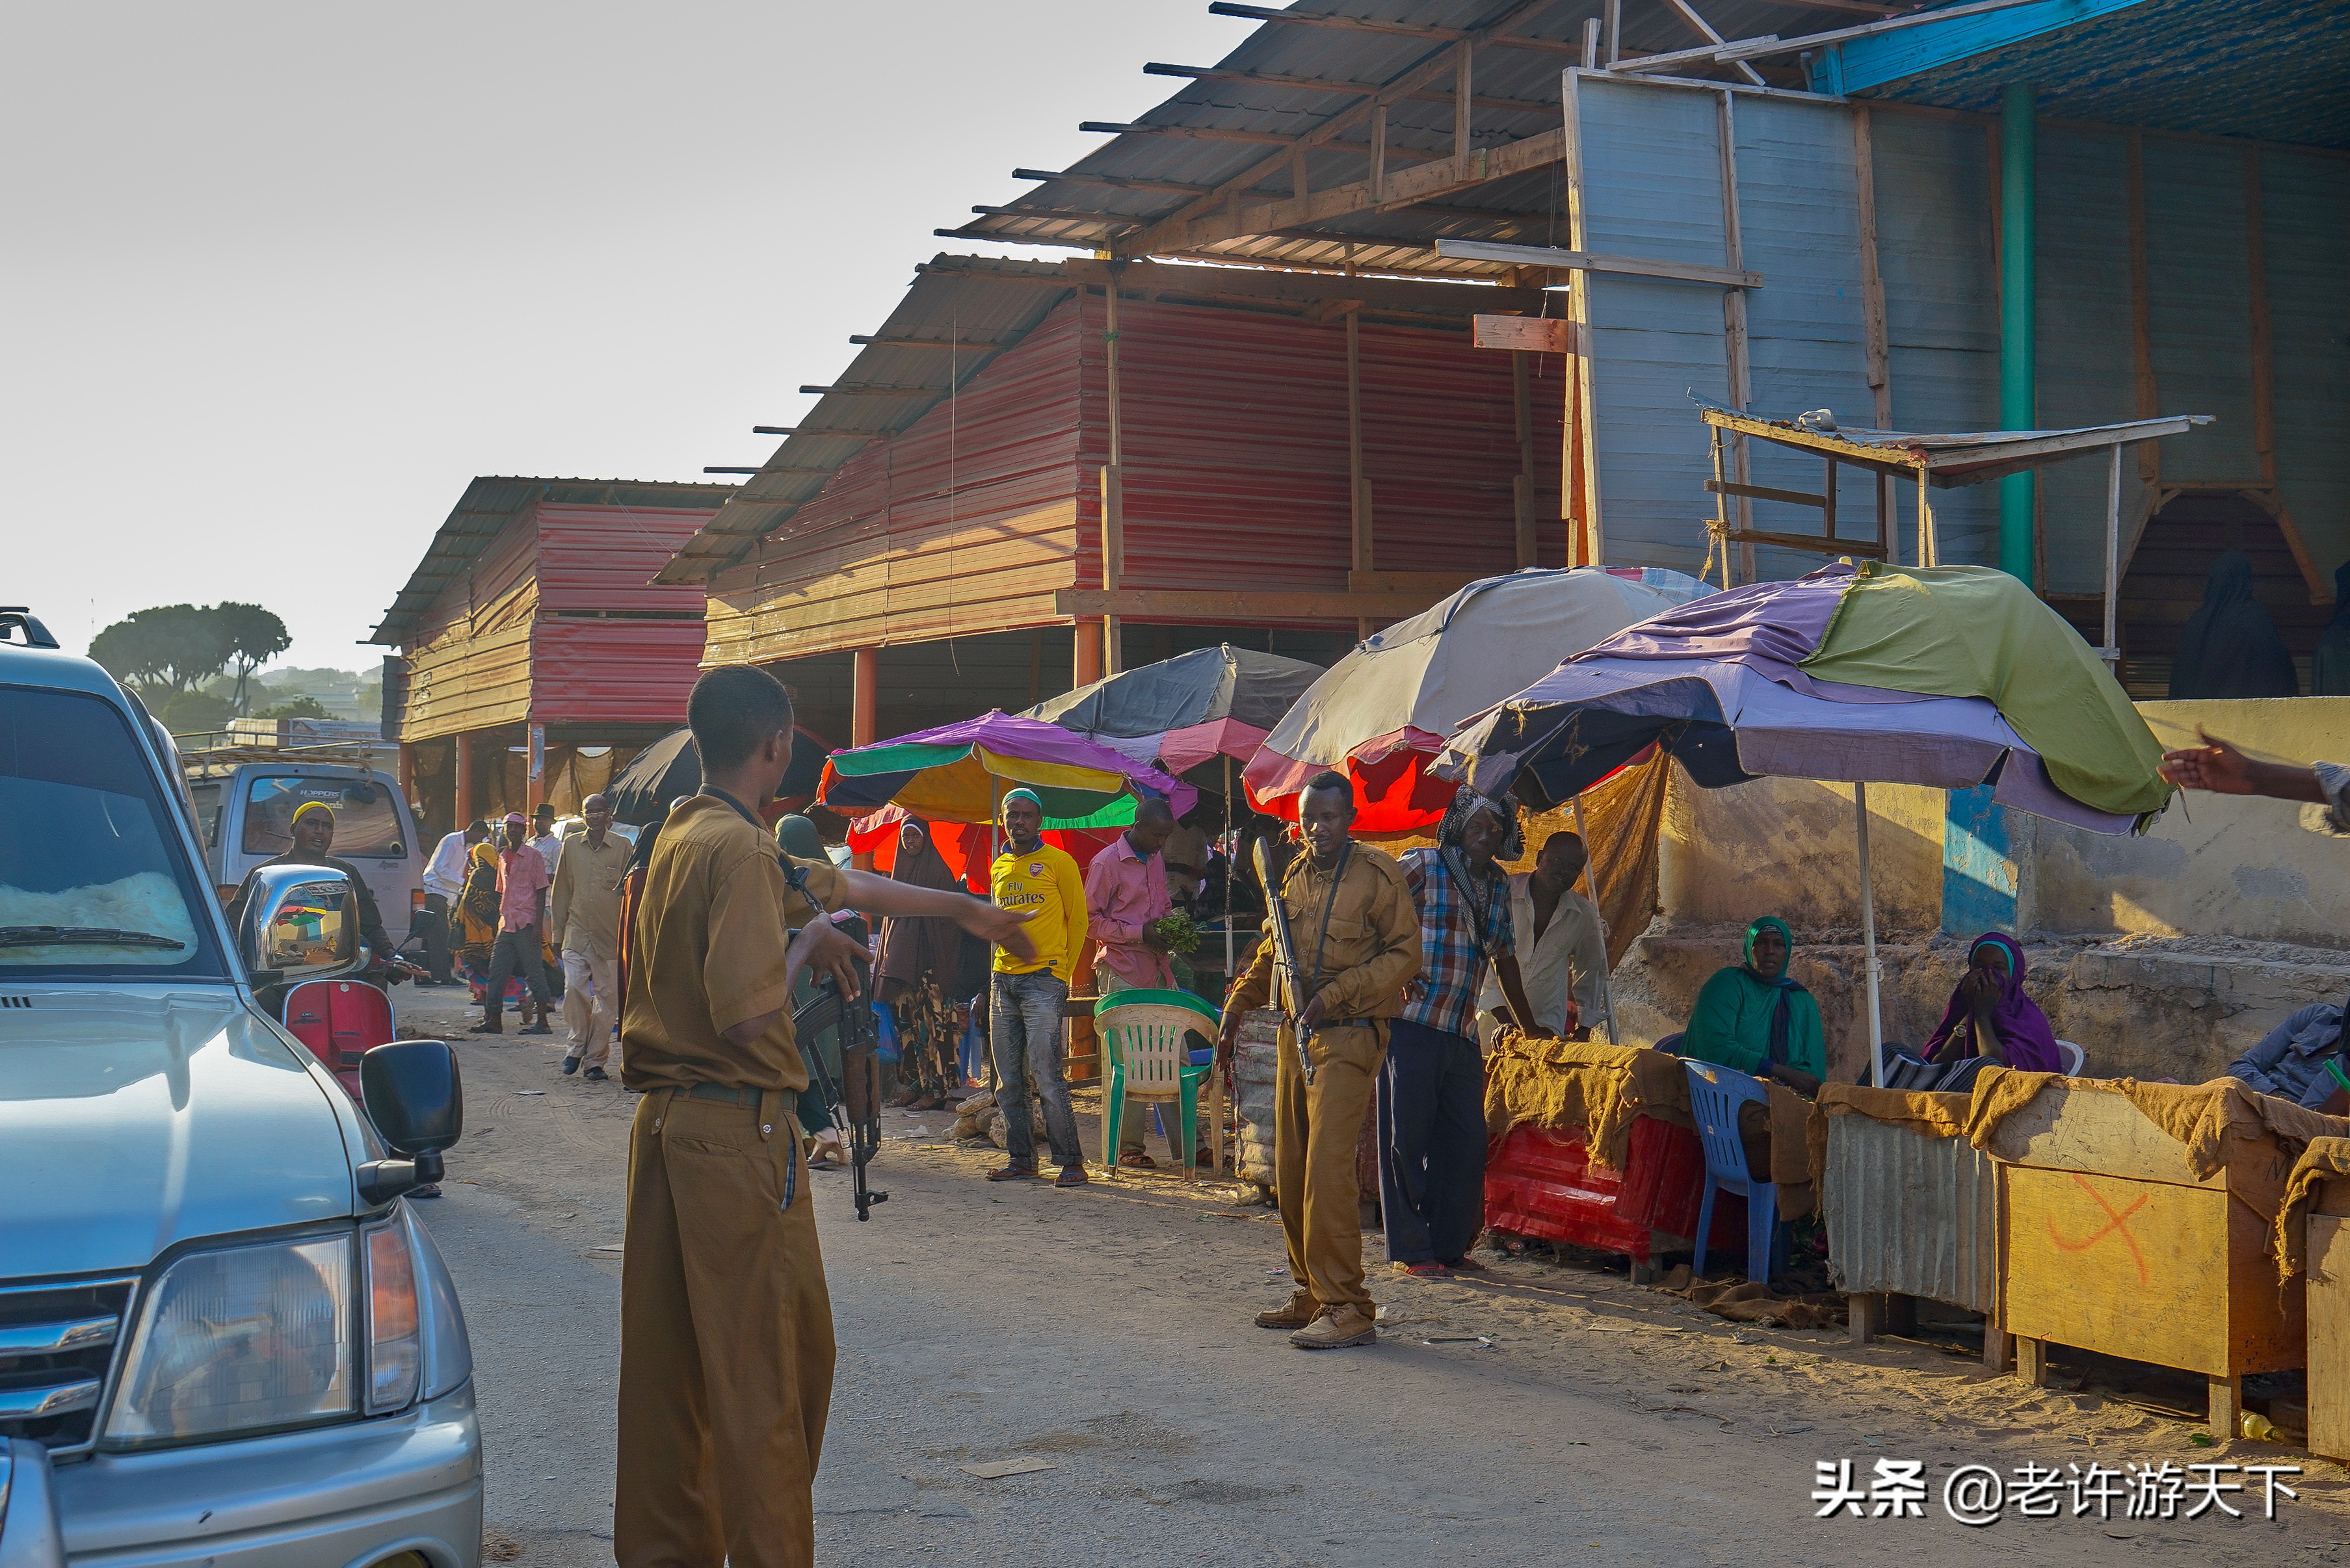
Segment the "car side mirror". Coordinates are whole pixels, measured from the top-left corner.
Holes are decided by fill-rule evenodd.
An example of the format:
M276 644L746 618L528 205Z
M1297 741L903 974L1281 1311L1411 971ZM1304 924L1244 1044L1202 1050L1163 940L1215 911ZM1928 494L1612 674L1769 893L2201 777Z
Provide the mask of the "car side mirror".
M358 895L348 874L330 867L282 865L258 867L249 875L244 905L234 938L240 960L255 984L287 984L340 977L363 968L369 955L360 942Z
M461 1072L454 1049L443 1041L414 1040L390 1043L368 1050L360 1058L361 1099L367 1115L387 1144L408 1159L367 1162L357 1171L360 1197L371 1206L380 1206L412 1188L440 1181L444 1169L442 1152L460 1140L463 1122Z

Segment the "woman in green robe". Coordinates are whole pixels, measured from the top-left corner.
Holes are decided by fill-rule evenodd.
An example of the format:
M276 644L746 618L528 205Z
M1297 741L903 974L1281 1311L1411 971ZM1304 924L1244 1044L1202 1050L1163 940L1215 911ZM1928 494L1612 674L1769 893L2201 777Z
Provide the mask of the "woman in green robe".
M1815 1094L1825 1075L1824 1033L1818 1005L1805 988L1787 974L1793 947L1790 928L1777 917L1765 916L1752 923L1744 936L1745 963L1719 970L1701 989L1677 1052L1683 1057L1713 1063L1759 1077L1771 1077L1806 1096Z

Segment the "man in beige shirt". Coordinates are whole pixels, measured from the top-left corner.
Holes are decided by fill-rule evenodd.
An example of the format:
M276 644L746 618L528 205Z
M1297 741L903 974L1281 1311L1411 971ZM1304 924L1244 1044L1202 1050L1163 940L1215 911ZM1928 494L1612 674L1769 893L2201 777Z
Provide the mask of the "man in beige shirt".
M780 857L759 815L787 773L794 745L793 705L780 682L753 666L705 670L687 709L703 770L703 788L670 813L643 874L623 1016L623 1083L641 1094L630 1133L621 1305L614 1552L621 1568L728 1563L734 1568L808 1568L815 1559L812 1494L833 1379L835 1340L816 1224L792 1105L810 1076L798 1049L791 1010L794 982L803 967L830 977L849 999L861 993L856 944L822 913L851 905L871 914L947 917L983 940L1030 950L1024 917L967 896Z
M619 885L633 847L610 830L614 814L605 796L594 794L582 804L585 830L560 840L550 897L550 925L558 940L565 980L564 1017L568 1035L561 1069L567 1075L584 1068L587 1080L604 1083L618 1006L617 969L620 902Z

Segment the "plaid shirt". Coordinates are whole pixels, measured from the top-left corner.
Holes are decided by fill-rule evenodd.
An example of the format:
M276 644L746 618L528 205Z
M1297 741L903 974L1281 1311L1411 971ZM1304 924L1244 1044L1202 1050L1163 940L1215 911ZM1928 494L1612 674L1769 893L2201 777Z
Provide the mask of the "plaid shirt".
M1476 1003L1489 964L1472 938L1473 904L1436 848L1419 848L1398 857L1419 914L1422 952L1421 972L1408 992L1401 1017L1435 1030L1474 1039ZM1509 954L1516 949L1507 880L1498 873L1476 892L1486 911L1484 951Z

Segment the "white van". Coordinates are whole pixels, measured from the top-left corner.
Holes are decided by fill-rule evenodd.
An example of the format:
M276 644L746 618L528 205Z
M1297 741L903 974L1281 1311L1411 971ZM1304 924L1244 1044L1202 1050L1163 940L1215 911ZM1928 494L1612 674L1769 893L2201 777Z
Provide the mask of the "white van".
M334 810L338 826L330 854L355 866L365 879L395 949L406 943L413 917L423 909L422 875L431 848L419 843L418 828L393 777L361 766L338 763L269 761L243 763L224 773L214 767L198 768L189 786L204 839L209 876L225 903L253 867L291 847L290 826L295 812L310 800L323 802Z

